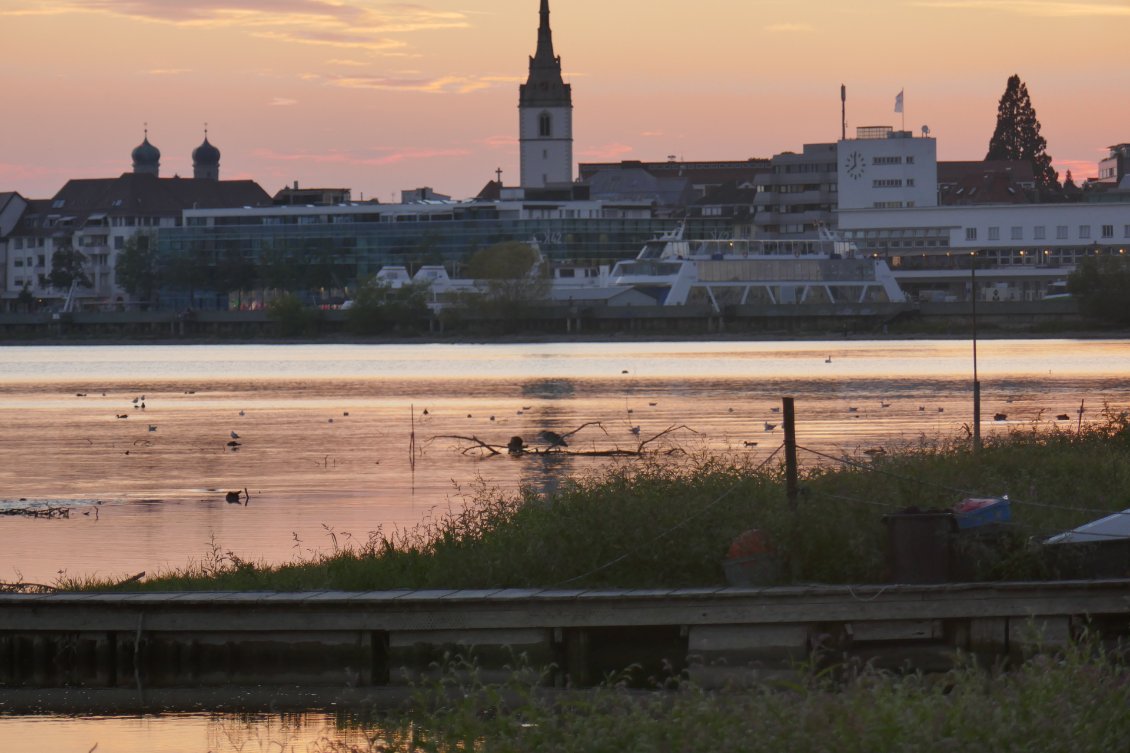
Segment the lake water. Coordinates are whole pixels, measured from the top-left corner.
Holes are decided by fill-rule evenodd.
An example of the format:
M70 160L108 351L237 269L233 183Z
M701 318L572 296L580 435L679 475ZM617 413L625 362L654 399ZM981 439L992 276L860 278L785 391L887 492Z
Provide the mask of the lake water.
M840 341L817 342L722 342L412 345L9 346L0 348L0 509L67 507L66 520L0 515L0 582L52 583L59 575L119 577L180 567L205 558L214 547L252 561L281 562L323 551L382 527L410 526L463 503L479 483L512 490L522 483L549 490L568 474L591 472L612 460L555 455L482 456L464 436L502 447L515 435L535 446L540 430L566 433L595 421L569 438L570 450L630 449L671 427L681 427L649 445L765 458L782 443L779 408L782 395L795 396L801 464L961 434L972 419L972 345L967 341ZM1018 425L1075 425L1100 420L1104 403L1119 410L1130 407L1130 343L1120 340L987 340L977 346L984 434ZM135 718L0 717L0 748L7 752L88 750L99 741L98 752L275 750L269 738L283 736L299 750L309 750L327 720L312 715L297 725L266 716L244 729L232 716L172 716ZM226 502L226 492L247 489L240 505Z
M779 408L784 394L796 397L798 445L837 456L960 433L971 421L971 345L960 341L895 342L834 341L794 343L701 342L484 345L299 345L0 347L0 453L0 508L69 507L68 520L0 515L0 582L52 583L59 573L116 577L178 568L207 556L213 546L252 561L281 562L392 526L408 526L462 504L478 482L510 489L524 483L548 489L569 474L588 472L610 461L557 455L508 457L468 452L469 436L500 447L517 435L535 447L542 429L564 434L588 422L601 422L569 437L572 450L629 449L671 427L686 426L649 445L765 457L782 443ZM1125 341L995 340L978 344L984 433L1012 424L1053 423L1064 413L1073 425L1085 400L1084 420L1098 420L1104 400L1125 408L1130 402L1130 348ZM227 504L226 492L246 489L245 504ZM827 462L818 455L801 451L801 463Z

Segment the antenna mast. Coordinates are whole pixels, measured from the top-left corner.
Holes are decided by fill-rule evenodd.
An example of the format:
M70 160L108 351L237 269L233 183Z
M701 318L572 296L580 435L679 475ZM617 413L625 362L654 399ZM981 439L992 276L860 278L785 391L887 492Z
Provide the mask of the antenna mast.
M846 86L841 83L841 123L842 129L841 136L841 140L846 140Z

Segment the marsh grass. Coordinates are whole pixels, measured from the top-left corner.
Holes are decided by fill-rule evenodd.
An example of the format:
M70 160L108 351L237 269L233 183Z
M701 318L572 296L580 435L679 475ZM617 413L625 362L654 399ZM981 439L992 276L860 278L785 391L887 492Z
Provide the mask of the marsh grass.
M782 581L860 584L885 580L887 535L881 516L908 508L948 508L966 496L1010 496L1014 523L989 562L972 574L973 579L1038 579L1050 575L1032 541L1130 506L1130 431L1126 414L1107 410L1105 422L1074 429L1017 428L1005 435L987 438L980 453L973 454L966 439L923 441L883 455L830 459L802 450L801 496L794 510L784 497L784 469L778 461L761 467L741 458L703 455L673 465L656 460L629 461L597 474L563 480L549 497L529 489L509 494L479 483L464 504L411 528L373 531L362 541L327 530L331 552L307 552L282 566L254 563L216 545L199 562L120 587L129 590L373 590L415 588L592 587L686 587L724 584L723 559L734 537L751 527L765 531L786 565ZM60 582L62 588L107 589L114 583L88 580Z
M708 692L689 683L660 692L633 691L612 682L592 691L555 692L518 673L509 684L489 685L477 682L465 663L457 662L447 677L417 689L408 708L363 726L364 743L324 740L317 749L322 753L375 753L379 751L489 751L496 753L542 750L582 753L602 751L668 751L842 753L885 751L1063 751L1104 753L1125 749L1130 736L1130 678L1125 664L1106 654L1097 641L1085 639L1055 654L1039 653L1009 672L989 671L969 661L942 675L891 673L864 667L834 680L826 673L804 672L794 685Z

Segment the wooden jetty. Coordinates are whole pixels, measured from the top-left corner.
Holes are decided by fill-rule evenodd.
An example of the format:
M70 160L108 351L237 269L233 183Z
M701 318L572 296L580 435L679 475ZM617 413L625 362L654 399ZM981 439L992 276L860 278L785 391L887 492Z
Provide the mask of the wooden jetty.
M1086 631L1111 641L1130 636L1130 579L1111 580L925 585L881 585L629 590L551 590L529 589L278 593L65 593L0 595L0 701L8 688L196 688L277 683L330 687L387 687L409 683L436 671L456 656L472 661L484 679L507 677L520 666L542 671L548 685L583 687L634 666L632 678L641 685L685 676L706 686L765 681L819 656L830 662L858 660L895 668L945 669L959 652L970 652L990 661L1067 643Z

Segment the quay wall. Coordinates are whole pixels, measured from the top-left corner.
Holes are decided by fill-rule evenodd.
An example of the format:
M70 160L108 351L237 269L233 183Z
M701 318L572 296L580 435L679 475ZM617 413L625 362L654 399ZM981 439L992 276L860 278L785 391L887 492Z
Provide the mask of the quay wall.
M573 336L626 334L655 335L745 334L754 335L863 335L946 332L965 333L970 330L973 313L970 303L733 305L718 313L705 306L545 306L528 308L519 323L464 312L456 316L441 316L388 328L384 336L436 337L490 334L537 334L545 336ZM288 333L285 324L272 318L267 311L142 311L0 314L0 341L13 342L47 339L69 341L116 339L178 341L296 337L349 337L348 312L340 310L316 311L301 333ZM1072 300L977 303L976 318L982 331L1024 332L1052 328L1083 328L1085 324Z
M1112 643L1130 637L1130 579L1022 583L575 591L528 589L376 592L111 594L107 593L0 594L0 706L8 690L75 687L152 689L289 683L330 687L389 687L410 684L444 671L475 671L485 680L508 678L517 671L531 672L552 687L586 687L614 675L644 687L686 677L707 687L764 681L792 675L799 664L813 659L830 664L858 661L892 669L945 670L961 652L979 656L990 666L1002 659L1060 647L1086 633Z

